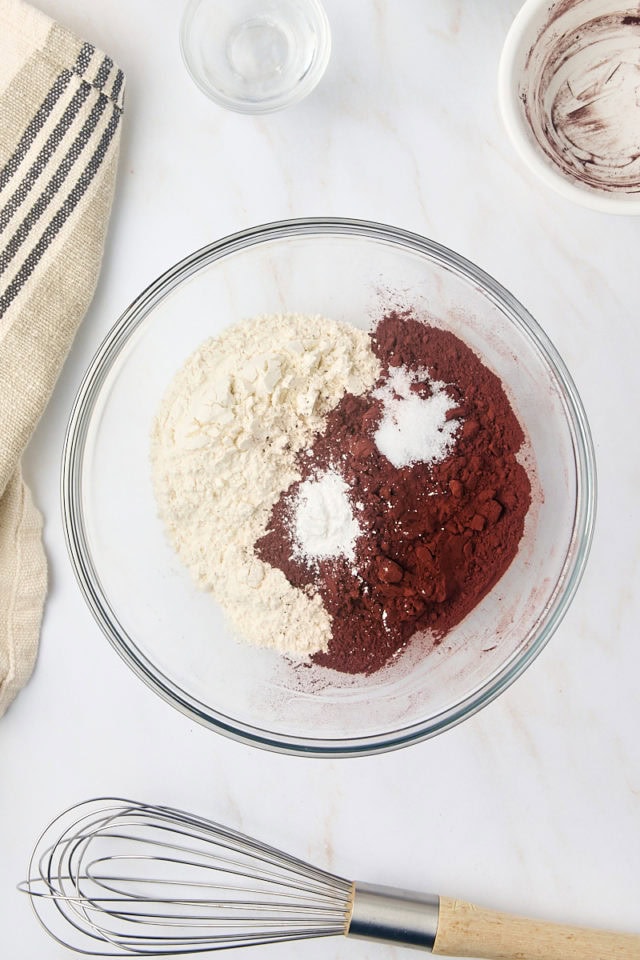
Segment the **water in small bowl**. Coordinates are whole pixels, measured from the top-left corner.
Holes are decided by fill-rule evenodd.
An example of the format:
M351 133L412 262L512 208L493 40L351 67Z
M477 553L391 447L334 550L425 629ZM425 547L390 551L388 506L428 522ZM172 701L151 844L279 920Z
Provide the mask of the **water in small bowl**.
M322 75L329 57L330 37L328 21L319 0L191 0L186 9L182 24L181 45L187 67L196 84L215 101L229 109L245 113L268 113L294 103L310 92Z

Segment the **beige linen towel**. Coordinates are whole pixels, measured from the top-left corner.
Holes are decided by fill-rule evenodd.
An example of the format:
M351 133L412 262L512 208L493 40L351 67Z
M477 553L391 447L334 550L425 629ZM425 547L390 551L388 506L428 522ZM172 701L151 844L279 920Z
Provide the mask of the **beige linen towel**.
M96 286L115 182L125 78L112 60L21 0L0 0L0 717L31 674L35 660L46 587L46 564L41 539L42 520L20 475L20 457L48 401L75 332L91 300Z

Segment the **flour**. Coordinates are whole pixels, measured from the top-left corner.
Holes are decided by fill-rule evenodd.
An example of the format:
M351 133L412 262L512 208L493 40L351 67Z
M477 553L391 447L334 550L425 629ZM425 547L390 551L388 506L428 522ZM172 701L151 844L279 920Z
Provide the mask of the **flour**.
M200 588L211 591L224 608L234 632L250 642L302 657L327 648L332 622L318 594L294 588L281 571L255 557L253 545L265 533L271 510L283 491L301 477L295 466L296 454L308 446L346 390L357 395L370 389L379 375L379 364L372 352L367 332L322 317L288 314L257 317L238 324L202 344L179 370L163 399L152 430L151 451L154 491L170 540Z

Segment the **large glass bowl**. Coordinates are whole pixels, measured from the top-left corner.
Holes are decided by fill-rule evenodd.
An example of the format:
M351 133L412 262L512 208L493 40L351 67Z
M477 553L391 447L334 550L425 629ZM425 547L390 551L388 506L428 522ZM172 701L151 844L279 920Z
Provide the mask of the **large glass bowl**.
M539 326L519 303L488 275L456 254L420 236L381 224L337 219L305 219L259 226L215 242L183 260L146 289L120 318L99 349L80 387L70 418L63 457L62 496L67 543L80 586L102 630L130 667L168 702L214 730L258 746L290 753L342 756L381 752L432 736L470 716L508 687L544 647L568 608L584 569L592 535L595 499L595 467L590 434L581 401L560 357ZM160 399L177 369L202 341L240 319L273 312L317 313L366 328L390 305L411 306L464 339L501 378L527 436L535 495L517 556L506 573L482 602L434 650L418 638L394 664L370 676L347 676L319 667L300 669L273 651L254 648L232 638L213 596L198 590L166 539L152 491L149 449L150 430Z

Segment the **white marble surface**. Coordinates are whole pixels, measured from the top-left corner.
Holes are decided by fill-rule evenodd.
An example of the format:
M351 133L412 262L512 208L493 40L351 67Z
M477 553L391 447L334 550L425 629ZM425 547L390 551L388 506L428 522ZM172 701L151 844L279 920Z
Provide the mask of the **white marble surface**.
M550 193L525 171L506 138L497 110L496 71L500 48L519 1L325 0L333 31L333 55L325 78L309 99L285 113L257 120L223 112L196 91L181 64L176 37L183 2L41 0L40 7L110 52L128 74L128 96L119 185L99 290L27 456L27 473L45 518L51 584L36 675L0 723L0 953L12 960L61 960L70 954L47 939L33 919L27 900L15 891L36 833L52 815L79 798L116 793L180 805L228 822L349 876L457 895L498 907L554 919L640 931L640 717L639 676L640 456L635 412L640 404L638 219L616 218L584 210ZM77 589L63 541L58 495L59 461L67 415L81 376L100 339L136 294L170 264L209 240L260 222L315 213L381 220L417 231L459 251L494 275L524 303L554 340L575 378L590 418L599 466L599 511L589 566L572 608L549 645L521 679L482 713L436 739L381 757L333 761L280 757L224 739L190 722L142 685L105 641ZM263 957L390 958L402 953L376 944L327 942L263 948Z

